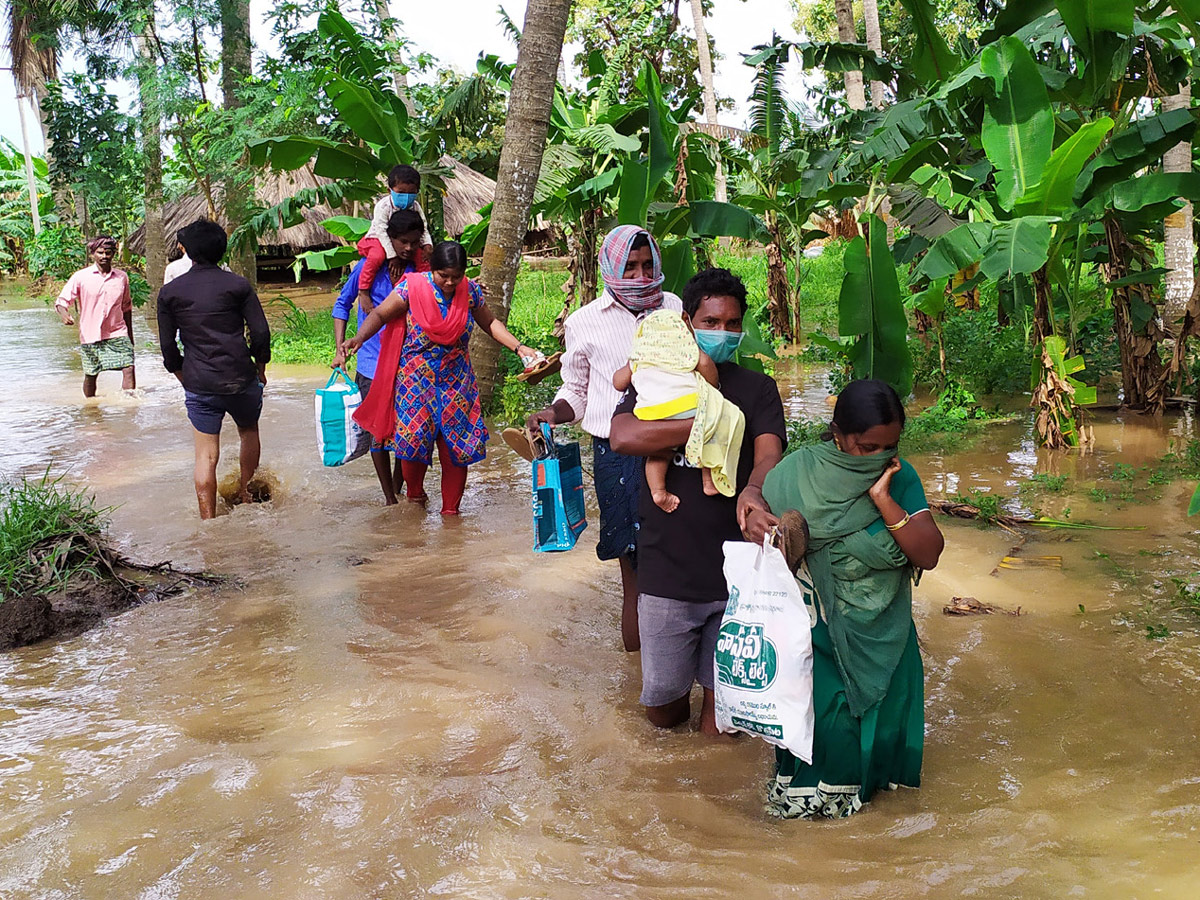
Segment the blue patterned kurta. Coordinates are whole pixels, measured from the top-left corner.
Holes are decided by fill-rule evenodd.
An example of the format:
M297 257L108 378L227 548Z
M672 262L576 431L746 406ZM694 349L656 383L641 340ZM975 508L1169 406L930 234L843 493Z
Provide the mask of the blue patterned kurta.
M456 465L465 466L484 459L488 432L483 420L476 379L468 356L468 343L474 323L470 314L462 337L452 346L437 344L429 338L413 316L410 308L407 314L407 330L395 383L396 432L384 445L400 459L430 464L437 436L442 436ZM424 278L431 284L443 316L450 306L429 273L412 273L409 278ZM468 281L470 307L473 312L484 305L482 290L476 282ZM395 290L405 301L409 301L407 280Z

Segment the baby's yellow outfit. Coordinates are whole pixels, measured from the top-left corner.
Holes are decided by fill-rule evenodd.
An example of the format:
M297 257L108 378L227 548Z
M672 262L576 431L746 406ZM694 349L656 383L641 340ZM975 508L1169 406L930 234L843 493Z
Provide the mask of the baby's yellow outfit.
M700 353L694 338L677 311L659 310L644 318L636 330L630 355L633 386L638 394L634 415L643 420L693 418L693 424L684 452L689 464L710 470L714 483L722 495L733 497L745 424L743 412L729 401L696 370Z

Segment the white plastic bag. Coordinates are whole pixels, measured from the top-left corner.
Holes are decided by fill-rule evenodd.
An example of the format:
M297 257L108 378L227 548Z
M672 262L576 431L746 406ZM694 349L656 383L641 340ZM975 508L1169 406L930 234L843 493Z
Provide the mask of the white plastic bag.
M325 466L340 466L365 454L370 448L371 436L354 421L352 416L363 400L361 392L343 369L338 368L331 375L326 386L315 391L315 414L318 451Z
M730 596L717 641L714 664L716 724L721 732L740 731L763 738L769 743L787 749L798 758L811 763L814 725L812 665L811 618L800 589L779 550L765 540L762 546L740 541L724 542L724 571Z

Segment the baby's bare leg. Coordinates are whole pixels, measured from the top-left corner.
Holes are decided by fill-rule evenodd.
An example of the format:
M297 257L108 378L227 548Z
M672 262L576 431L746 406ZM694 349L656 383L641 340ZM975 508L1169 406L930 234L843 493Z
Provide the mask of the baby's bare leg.
M651 493L654 503L660 508L669 513L674 511L679 505L680 501L678 496L666 491L666 479L670 460L663 458L647 457L645 464L645 473L646 483Z
M719 492L713 480L710 468L706 467L701 469L703 491L706 495L713 496L717 495Z

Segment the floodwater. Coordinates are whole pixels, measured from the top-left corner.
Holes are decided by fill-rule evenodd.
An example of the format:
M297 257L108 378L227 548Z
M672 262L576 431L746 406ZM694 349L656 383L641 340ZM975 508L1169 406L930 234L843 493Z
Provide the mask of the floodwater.
M199 523L190 484L191 443L180 390L149 349L139 355L140 397L120 397L115 376L101 377L99 400L83 403L73 334L45 308L0 311L0 368L10 375L0 406L0 474L65 474L113 507L113 531L129 554L227 573L239 583L142 607L78 638L0 656L0 898L61 898L805 898L1193 898L1200 894L1200 640L1182 613L1163 613L1171 577L1200 569L1196 529L1183 515L1191 485L1167 485L1152 506L1053 495L1040 504L1051 513L1145 530L1016 534L943 519L948 551L915 593L927 671L927 740L922 789L883 794L853 819L834 823L779 822L761 810L771 753L753 738L715 745L688 728L663 733L646 724L638 707L639 661L618 649L616 568L594 560L594 525L571 554L534 555L522 465L499 441L472 472L460 520L406 505L384 509L368 462L324 470L315 458L311 395L319 369L271 369L262 428L265 464L277 485L274 501ZM1085 486L1122 461L1141 466L1191 426L1109 419L1098 424L1098 449L1088 457L1038 456L1023 425L999 426L970 450L945 458L914 458L932 496L981 486L1010 493L1033 472L1059 470ZM821 374L793 369L783 387L792 413L823 413ZM950 596L970 596L1025 613L961 618L941 615ZM1021 556L1062 556L1061 568L995 569L1018 544ZM1144 626L1166 616L1172 635L1148 641ZM234 430L227 424L225 470L236 461Z

